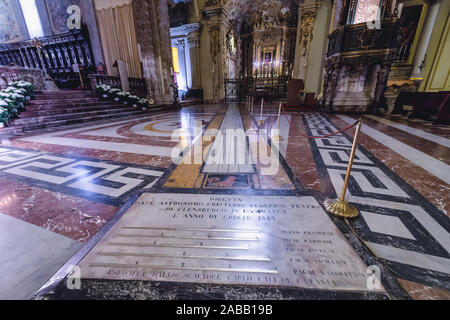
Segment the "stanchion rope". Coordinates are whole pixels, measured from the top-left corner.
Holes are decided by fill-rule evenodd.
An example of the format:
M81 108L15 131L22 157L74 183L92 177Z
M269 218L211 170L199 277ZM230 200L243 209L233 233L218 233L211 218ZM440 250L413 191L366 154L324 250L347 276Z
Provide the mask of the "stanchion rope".
M358 125L358 124L361 120L356 121L355 123L341 130L327 135L321 136L309 136L302 133L294 126L292 124L287 115L283 105L282 106L283 113L287 120L291 128L292 127L293 127L297 133L306 138L311 139L321 139L330 137L335 136L339 134L349 130L353 128Z

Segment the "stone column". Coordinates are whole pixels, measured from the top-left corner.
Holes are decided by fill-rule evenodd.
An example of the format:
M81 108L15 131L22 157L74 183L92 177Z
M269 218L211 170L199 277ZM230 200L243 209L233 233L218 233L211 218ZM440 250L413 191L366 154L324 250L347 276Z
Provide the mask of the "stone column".
M190 58L191 83L189 87L194 90L202 90L201 74L200 67L199 51L200 45L199 33L200 32L196 31L189 34L188 39L188 43Z
M439 10L441 4L440 0L439 0L432 3L428 11L426 19L420 38L415 54L413 62L413 67L411 75L411 78L416 78L420 79L422 76L422 72L421 68L425 60L426 54L428 47L429 43Z
M180 71L181 75L182 75L183 81L178 83L179 85L179 89L182 90L187 90L188 84L187 86L188 79L186 61L186 56L185 51L186 51L184 38L177 40L176 45L176 46L178 50L178 55Z
M224 85L224 70L223 66L224 58L225 28L225 24L229 17L229 13L225 7L226 0L219 0L215 1L208 1L203 13L207 20L207 27L208 27L210 43L209 42L211 62L211 71L210 76L212 88L212 96L207 96L206 99L213 101L220 101L225 98Z
M171 70L173 63L170 40L170 30L167 0L140 0L138 1L132 1L135 27L138 45L140 43L144 76L147 82L150 93L150 97L154 99L157 104L172 104L174 100L173 81Z
M186 96L189 98L202 98L202 90L200 64L201 63L199 57L200 43L199 32L201 28L201 23L193 23L175 27L170 29L171 40L173 45L176 45L179 49L180 66L186 81L186 86L189 90ZM184 48L181 50L179 44L183 44ZM183 63L186 67L182 67Z

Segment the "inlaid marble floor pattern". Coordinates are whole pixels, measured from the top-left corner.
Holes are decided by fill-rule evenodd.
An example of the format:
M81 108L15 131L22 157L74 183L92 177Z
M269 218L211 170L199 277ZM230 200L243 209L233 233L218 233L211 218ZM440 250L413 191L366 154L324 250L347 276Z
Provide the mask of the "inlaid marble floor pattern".
M101 123L34 134L9 141L0 141L0 268L4 279L0 283L0 298L13 299L29 299L52 275L62 265L106 224L132 195L145 190L161 192L181 192L175 187L165 187L166 182L177 167L172 161L172 149L180 145L188 149L201 134L194 129L196 121L205 129L216 119L223 118L217 128L223 132L229 129L247 130L256 127L259 116L246 114L245 107L216 105L190 107L181 111L173 111L108 123ZM360 209L361 217L349 223L355 235L374 257L386 266L411 298L450 299L450 200L448 196L450 189L450 132L443 126L436 127L398 117L366 116L349 188L348 200ZM313 194L321 199L337 197L340 193L349 159L354 130L330 138L320 139L307 139L296 134L300 129L309 135L324 135L336 131L354 122L356 118L350 115L328 115L317 113L293 113L281 119L280 165L295 190L286 188L286 181L272 179L274 184L280 184L272 194ZM255 167L247 162L243 165L204 165L199 174L255 174ZM265 124L262 128L270 130L276 127L276 114L264 114ZM205 191L198 187L187 191L195 193L221 193L220 188ZM227 189L222 192L251 194L257 190ZM5 274L16 274L6 281ZM24 279L32 279L27 285Z

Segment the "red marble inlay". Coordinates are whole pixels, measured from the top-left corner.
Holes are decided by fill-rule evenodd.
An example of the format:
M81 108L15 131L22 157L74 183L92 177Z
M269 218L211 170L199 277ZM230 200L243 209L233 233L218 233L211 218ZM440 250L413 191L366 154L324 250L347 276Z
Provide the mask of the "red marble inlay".
M364 118L364 123L377 130L389 136L393 137L397 140L414 148L439 160L447 164L450 164L450 158L449 156L450 152L449 148L434 142L409 133L405 131L401 130L368 118Z
M118 211L117 207L94 202L55 192L28 186L19 182L0 178L0 212L32 224L81 242L86 242L95 235L102 226Z

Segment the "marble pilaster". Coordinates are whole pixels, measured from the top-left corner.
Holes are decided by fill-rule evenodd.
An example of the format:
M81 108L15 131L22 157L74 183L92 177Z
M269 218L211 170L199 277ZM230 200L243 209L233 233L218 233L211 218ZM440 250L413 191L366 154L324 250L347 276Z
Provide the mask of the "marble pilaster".
M167 2L162 0L144 0L140 1L133 1L133 11L137 41L140 46L144 75L151 93L151 97L155 100L156 104L172 104L174 100L173 97L173 77L171 73L171 69L173 64L170 42L166 40L170 38L169 29L169 19Z
M421 81L423 65L424 64L428 47L439 10L441 4L441 0L436 1L430 5L427 16L422 32L416 51L413 63L413 67L411 75L411 78L416 78Z
M206 23L209 34L209 43L211 62L210 74L202 81L206 81L211 84L212 88L205 89L206 99L212 101L219 101L224 99L224 65L223 61L224 57L225 29L225 24L229 17L229 13L222 1L212 1L203 9L203 13L207 21Z
M320 5L314 4L304 4L299 6L299 10L298 15L299 18L297 30L297 39L295 57L293 78L297 79L301 79L305 80L307 66L308 64L308 50L312 40L313 36L313 32L315 20L316 14L317 16L317 11Z

